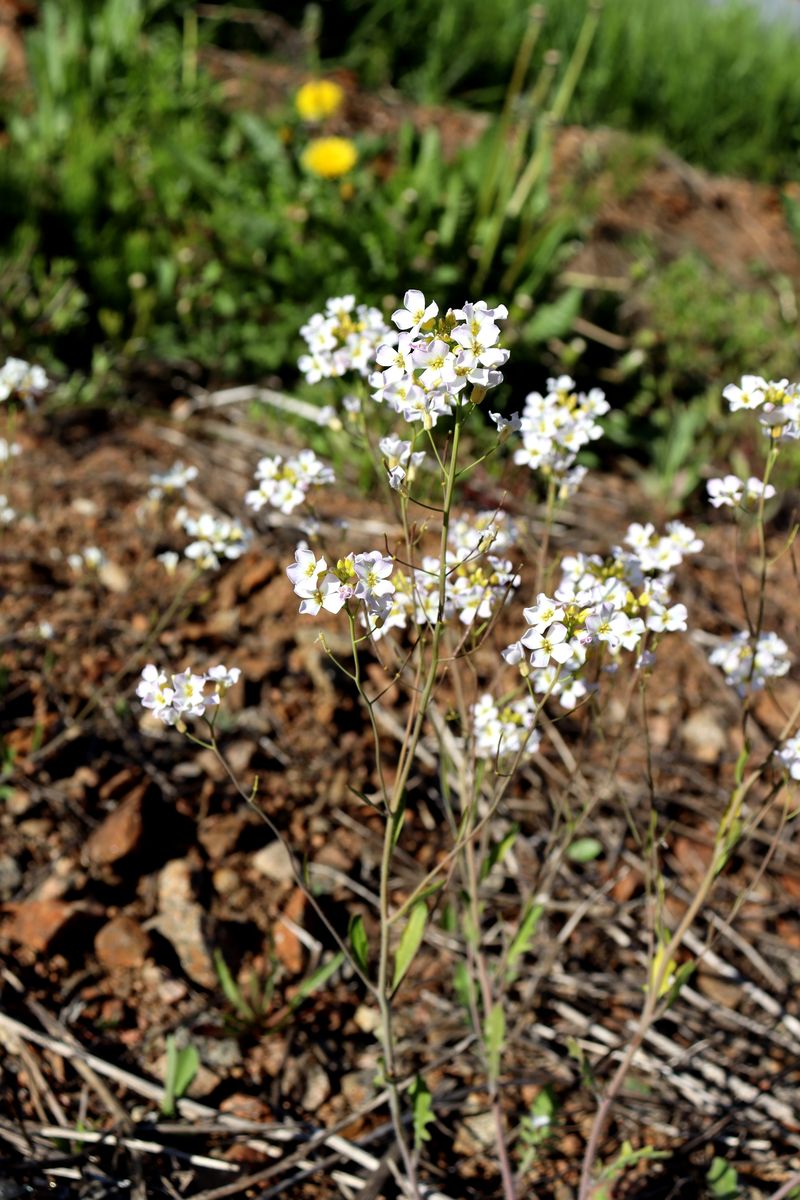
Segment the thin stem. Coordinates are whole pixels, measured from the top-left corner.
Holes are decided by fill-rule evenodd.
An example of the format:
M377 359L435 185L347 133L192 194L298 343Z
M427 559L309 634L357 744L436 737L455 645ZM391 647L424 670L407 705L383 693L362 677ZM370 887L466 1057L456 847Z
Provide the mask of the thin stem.
M612 1106L624 1082L634 1058L657 1014L660 999L673 962L687 932L707 899L716 878L725 862L727 833L734 827L746 795L761 773L760 769L753 772L733 793L718 830L714 853L696 893L667 945L662 949L658 969L651 973L644 1006L635 1032L598 1108L587 1143L583 1161L578 1200L590 1200L593 1188L592 1171Z
M239 795L267 826L270 831L283 847L289 858L292 871L296 882L325 928L362 982L369 991L375 994L374 986L355 960L348 946L335 929L306 882L294 851L284 836L268 815L255 801L256 787L249 793L243 788L219 747L213 725L209 722L211 740L207 742L185 730L185 735L190 741L212 751Z
M391 1000L389 985L390 884L391 865L395 833L394 821L389 817L385 823L380 875L379 905L380 923L380 946L378 976L376 993L380 1012L380 1033L384 1054L384 1070L392 1120L398 1144L410 1187L415 1200L420 1200L420 1196L414 1159L406 1137L397 1078Z

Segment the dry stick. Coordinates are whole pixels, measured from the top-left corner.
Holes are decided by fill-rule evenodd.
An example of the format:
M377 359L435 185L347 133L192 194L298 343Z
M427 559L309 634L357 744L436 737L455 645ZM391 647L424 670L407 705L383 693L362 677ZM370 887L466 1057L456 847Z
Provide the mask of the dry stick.
M796 1187L800 1186L800 1172L796 1172L785 1181L777 1191L772 1194L770 1200L785 1200Z
M112 1134L75 1130L71 1128L46 1126L42 1128L35 1127L29 1131L45 1138L54 1138L102 1145L121 1146L141 1152L155 1154L168 1154L196 1166L228 1172L238 1173L241 1168L235 1164L201 1155L193 1154L173 1148L157 1142L147 1141L135 1137L119 1136Z
M465 849L468 879L468 886L473 928L478 943L470 949L477 968L485 1019L487 1021L494 1007L494 997L485 957L481 950L478 935L480 927L480 915L478 903L478 880L473 839L468 839ZM516 1200L516 1190L508 1150L502 1110L499 1097L498 1081L495 1073L490 1071L488 1075L490 1105L495 1125L498 1159L505 1200Z
M650 983L644 1007L636 1030L599 1106L586 1147L581 1174L579 1200L589 1200L592 1192L592 1168L612 1105L630 1068L634 1056L655 1018L661 991L673 960L695 918L701 909L722 866L719 855L723 834L729 832L752 785L760 778L764 766L754 770L735 790L721 822L716 841L717 851L711 859L696 894L663 952L660 966ZM782 742L794 727L800 710L799 701L777 740Z
M343 1118L329 1129L324 1129L313 1135L305 1145L266 1171L203 1194L201 1200L220 1200L266 1178L270 1178L305 1158L310 1151L320 1145L329 1145L341 1157L357 1160L362 1152L337 1134L357 1120L385 1104L389 1094L384 1090L364 1106ZM107 1062L77 1046L72 1046L49 1035L30 1028L0 1011L0 1027L29 1042L45 1047L71 1061L81 1059L99 1073L113 1079L130 1090L156 1103L163 1098L163 1087ZM193 1100L183 1098L176 1102L179 1110L189 1117L217 1121L216 1132L246 1133L285 1142L304 1133L302 1126L272 1125L236 1118ZM438 1067L462 1053L475 1039L471 1034L433 1063L432 1067ZM399 1090L406 1090L414 1082L411 1078L398 1084Z
M130 1131L134 1128L134 1123L124 1108L93 1069L81 1059L76 1059L73 1064L77 1072L95 1091L117 1121ZM26 998L26 1005L53 1037L61 1038L78 1048L78 1042L66 1026L46 1010L39 1002L32 998ZM2 976L18 993L24 995L25 990L20 980L8 968L2 968Z

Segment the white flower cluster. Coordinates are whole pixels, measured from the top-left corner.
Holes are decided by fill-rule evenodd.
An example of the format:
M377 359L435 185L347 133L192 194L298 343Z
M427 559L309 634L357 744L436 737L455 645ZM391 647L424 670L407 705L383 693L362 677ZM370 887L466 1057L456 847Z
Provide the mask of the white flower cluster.
M383 438L379 442L379 446L388 475L390 486L395 490L401 490L403 486L412 483L418 469L425 457L425 451L413 451L413 443L402 439L395 435L391 435Z
M710 663L721 668L729 685L735 687L740 696L763 689L768 681L786 674L791 666L788 646L777 634L770 632L760 634L756 641L747 631L737 633L714 649L709 656Z
M687 612L684 604L670 604L671 571L681 563L686 554L699 552L703 544L688 527L675 520L667 525L667 534L659 537L652 524L629 526L623 547L615 547L609 558L579 553L562 559L562 579L552 598L540 592L534 604L522 612L528 627L520 639L502 651L507 663L518 666L522 674L530 677L535 692L557 696L564 708L572 708L593 689L581 676L590 648L602 646L614 661L622 649L639 655L640 666L652 662L648 651L642 663L643 646L647 635L687 629Z
M143 707L151 711L154 717L167 725L180 725L187 716L201 717L209 709L218 705L227 690L237 682L241 673L239 668L227 668L223 665L212 667L205 674L199 675L187 670L169 677L152 664L144 666L136 692ZM214 688L210 693L206 690L209 685Z
M742 480L733 473L720 478L714 478L708 481L707 488L710 504L715 507L745 507L748 503L756 502L763 496L766 501L775 496L775 488L769 484L765 486L763 482L756 477L751 477L746 480Z
M519 756L529 757L539 749L541 739L534 727L537 713L536 705L529 695L505 705L498 706L489 694L483 694L471 710L471 717L476 757L496 763L501 770L512 767Z
M786 379L778 381L768 381L757 375L744 375L738 385L728 385L722 390L732 412L745 409L756 411L758 419L766 435L774 441L795 440L800 438L800 383L791 383Z
M800 781L800 731L784 742L778 750L776 755L793 780Z
M576 490L585 476L585 468L574 467L575 458L582 448L602 435L603 430L596 420L608 412L609 406L602 389L594 388L587 393L577 393L575 382L569 375L547 380L547 393L543 396L537 392L528 394L519 424L523 445L514 452L514 462L543 472L545 476L558 481L560 498L564 498ZM504 429L498 424L501 434Z
M280 456L262 458L257 465L255 476L258 487L245 493L245 504L258 513L267 504L288 515L293 512L304 500L309 489L313 486L333 483L335 479L332 469L319 460L312 450L307 449L285 460Z
M513 544L517 532L513 522L506 520L503 512L484 512L472 517L461 516L453 521L449 530L445 567L446 585L442 620L447 621L457 618L465 626L489 619L519 585L520 579L510 560L500 557L498 552ZM425 556L414 574L413 586L404 574L398 581L398 591L406 596L406 607L416 624L434 624L439 616L439 583L442 565L439 557ZM395 623L405 625L397 616Z
M313 552L302 545L296 550L294 563L286 569L295 592L301 598L300 613L310 615L317 615L321 609L337 614L350 600L362 607L367 621L382 622L390 612L395 585L391 578L394 571L394 561L377 550L349 556L338 561L334 569L329 569L325 558L317 559Z
M498 347L500 329L496 322L507 317L507 307L489 308L484 301L465 303L462 308L450 311L441 319L436 302L427 303L421 291L409 290L404 295L404 307L392 313L392 320L401 332L384 342L377 350L376 361L381 369L369 377L375 400L386 404L409 422L421 422L425 430L433 428L440 417L451 413L469 383L485 389L497 386L503 379L499 369L508 359L508 351Z
M189 537L194 539L185 550L186 557L197 562L199 568L215 570L219 569L222 559L236 560L246 551L252 536L239 521L228 518L218 518L206 513L195 518L184 513L181 522L183 528Z
M176 461L165 473L154 473L150 475L151 488L148 492L148 496L151 500L160 501L166 496L182 495L189 483L198 477L198 468L192 465L186 465L180 461Z
M78 574L96 572L107 563L107 557L99 547L89 546L79 553L74 553L67 556L67 562L70 568Z
M441 563L438 557L425 556L411 577L403 570L396 570L393 560L377 551L342 558L332 570L324 558L317 559L313 552L301 545L287 571L296 593L301 598L300 613L315 615L322 609L336 614L352 599L363 604L360 618L376 639L394 628L405 628L410 620L419 625L433 624L439 619ZM514 543L518 534L515 525L498 511L454 519L449 532L446 565L446 581L443 620L457 619L467 627L477 620L487 621L521 582L511 562L493 553Z
M299 359L298 367L310 384L327 378L340 377L352 371L365 378L372 368L378 346L398 336L386 324L380 310L363 304L356 304L353 294L327 300L324 313L315 313L299 331L310 351Z
M7 525L12 523L16 516L16 511L9 503L5 494L0 494L0 525Z
M30 402L36 394L44 390L48 385L49 381L43 368L20 359L14 358L8 358L0 369L0 401L4 401L15 395L26 403Z
M0 438L0 464L4 464L10 461L11 458L21 455L21 447L18 443L14 442L9 443L6 438Z

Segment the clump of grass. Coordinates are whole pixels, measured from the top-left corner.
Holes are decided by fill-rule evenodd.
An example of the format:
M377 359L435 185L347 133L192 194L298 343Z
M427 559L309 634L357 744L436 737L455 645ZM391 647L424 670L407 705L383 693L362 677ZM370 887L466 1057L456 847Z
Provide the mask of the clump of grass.
M797 177L800 140L800 79L796 67L799 38L782 21L765 22L755 6L739 2L717 5L688 0L672 0L667 5L653 0L604 0L600 29L566 119L582 123L655 133L685 158L715 170L766 179ZM524 0L501 0L489 7L479 0L431 8L418 0L398 6L389 0L340 0L326 6L322 49L344 57L371 85L392 82L418 101L437 102L450 98L481 106L499 105L530 8ZM537 61L550 48L569 53L587 8L573 0L550 0Z

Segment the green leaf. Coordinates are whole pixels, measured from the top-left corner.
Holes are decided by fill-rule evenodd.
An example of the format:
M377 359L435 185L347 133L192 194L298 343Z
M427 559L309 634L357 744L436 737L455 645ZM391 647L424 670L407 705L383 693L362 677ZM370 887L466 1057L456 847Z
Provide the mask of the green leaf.
M484 1037L487 1060L487 1067L490 1081L495 1082L499 1076L501 1057L504 1046L506 1026L504 1009L500 1003L495 1003L487 1015L484 1022Z
M430 1140L430 1134L427 1127L434 1122L435 1118L432 1106L432 1097L430 1092L421 1076L417 1075L410 1089L410 1095L412 1103L414 1139L415 1148L419 1149L422 1143Z
M513 845L519 831L519 826L514 824L501 841L493 845L483 862L480 872L480 878L481 882L485 880L493 868L501 862Z
M228 967L220 950L215 948L213 959L214 968L222 990L226 998L243 1017L250 1019L254 1017L254 1012L248 1004Z
M723 1159L717 1156L712 1161L706 1177L711 1194L721 1200L733 1200L740 1196L740 1191L737 1171Z
M423 900L413 906L401 936L396 955L392 991L396 990L411 964L421 944L428 917L427 906Z
M587 837L578 840L571 844L567 850L567 856L572 862L581 863L586 863L591 861L602 855L604 852L602 844L596 838Z
M173 1116L175 1111L175 1100L181 1097L190 1085L196 1074L199 1067L199 1055L195 1046L190 1044L179 1051L174 1035L167 1038L166 1046L167 1058L164 1096L161 1103L162 1113L166 1116Z
M524 334L526 342L546 341L552 338L565 336L570 330L575 319L579 315L582 302L582 291L576 287L566 291L553 303L539 307L534 316L525 329Z
M695 961L686 961L675 972L668 991L666 999L666 1006L669 1007L674 1003L683 987L688 981L694 972L697 965Z
M200 1063L198 1050L193 1044L189 1044L178 1052L175 1071L174 1092L176 1098L180 1098L188 1088L197 1073Z
M327 962L322 964L301 982L296 993L291 1002L293 1008L299 1005L315 991L323 986L327 981L340 967L344 960L344 954L340 951Z
M362 917L356 914L350 922L349 933L349 938L355 961L365 975L368 971L369 945Z
M509 981L515 977L518 962L529 950L536 932L540 919L544 912L544 905L529 902L525 910L518 929L510 945L507 957L506 976Z

